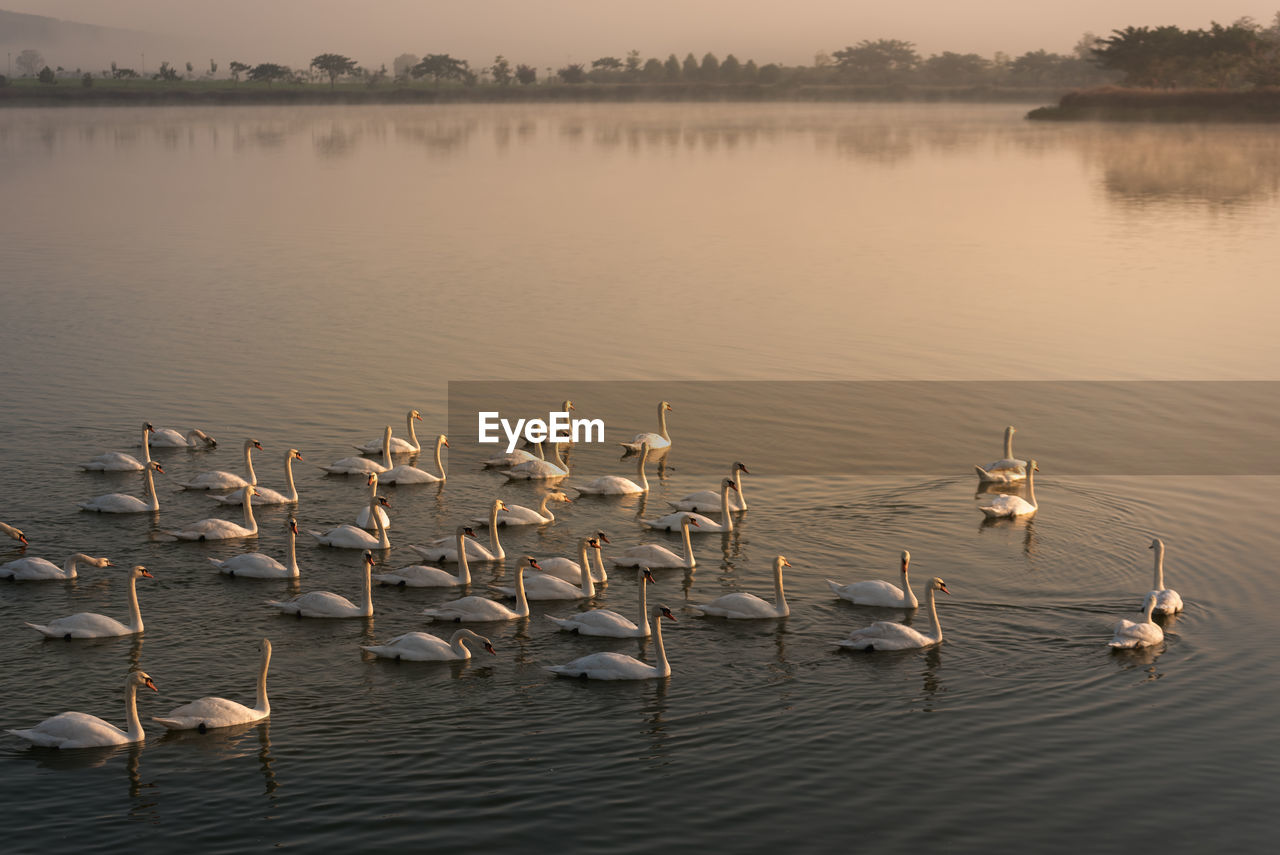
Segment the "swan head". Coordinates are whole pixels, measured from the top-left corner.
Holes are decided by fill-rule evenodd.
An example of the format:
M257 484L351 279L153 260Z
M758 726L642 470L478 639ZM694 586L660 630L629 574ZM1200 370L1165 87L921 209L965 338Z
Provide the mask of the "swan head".
M249 450L251 448L262 450L260 442L255 439L247 439L245 442L245 450Z
M265 655L269 656L272 651L272 645L268 638L261 638L259 645L259 651Z
M1163 551L1164 545L1160 538L1153 538L1148 548L1153 549L1159 551Z
M146 672L137 670L130 672L126 680L126 687L146 687L158 693L158 689L153 680Z
M905 573L908 568L911 556L909 551L904 549L901 553L900 558L902 571Z
M485 650L491 655L496 655L496 651L491 642L487 638L479 637L478 641L480 640Z
M526 556L521 561L527 562L527 566L522 566L520 570L531 569L541 571L542 569L535 559L530 556Z
M478 539L478 537L474 531L470 526L461 526L461 532L464 536L468 536L474 539Z
M610 540L603 531L598 530L595 534L595 539L602 543L609 544ZM599 543L595 543L596 548L600 548Z
M669 608L664 605L659 604L654 606L651 610L651 616L656 619L665 618L674 622L678 622L677 618L674 615Z
M366 550L363 554L362 559L364 566L365 566L371 569L375 561L374 557L371 551Z
M721 487L726 487L735 491L736 493L737 489L735 482L729 478L722 479Z
M933 590L937 590L947 594L951 594L950 593L944 581L938 577L933 577L930 582L929 588Z
M1030 460L1028 464L1028 471L1039 471L1038 463L1034 460Z
M418 410L415 409L410 411L409 415L412 420L418 420L420 421L424 419L421 414Z
M5 526L4 529L5 533L13 539L16 540L24 546L30 545L23 532L19 529L7 526Z
M141 565L136 565L131 568L131 578L154 578L154 576L149 572L145 566Z
M558 502L568 503L572 503L572 499L562 492L553 492L549 494L550 500Z
M288 521L288 528L291 533L296 536L298 533L298 527L296 519L291 517Z
M255 495L261 495L255 487L251 485L246 485L242 490L245 502Z
M661 408L665 411L673 411L673 407L668 401L662 401L661 404Z
M289 449L286 454L286 458L292 460L304 461L303 455L296 449Z
M643 577L643 581L646 583L657 583L650 569L651 568L643 567L639 569Z
M446 448L450 447L446 435L442 434L437 436L437 443L442 446Z
M370 473L370 474L367 480L367 486L377 487L376 486L378 482L378 477L377 473Z
M682 527L686 527L691 525L696 527L700 527L699 521L694 517L686 515L681 520Z
M735 472L741 471L744 474L750 474L745 464L741 462L736 462L732 465Z
M154 433L155 429L153 425L149 422L144 422L143 428L146 432L150 433Z
M108 558L103 557L99 558L92 558L88 563L92 566L99 568L103 568L115 566Z
M1016 432L1016 428L1012 426L1007 426L1005 430L1006 436L1011 436Z
M501 499L496 499L494 503L494 510L501 511L509 509Z
M148 468L160 474L165 474L165 471L159 463L155 461L151 461Z
M571 400L565 400L562 405L562 410L566 412L573 411L576 409Z
M204 431L195 428L192 432L195 436L198 439L205 443L206 447L211 448L217 448L217 440L203 432Z
M391 507L389 500L384 496L380 495L376 497L377 503L383 507Z
M780 569L783 567L790 567L792 566L788 560L783 556L780 555L775 558L775 568Z

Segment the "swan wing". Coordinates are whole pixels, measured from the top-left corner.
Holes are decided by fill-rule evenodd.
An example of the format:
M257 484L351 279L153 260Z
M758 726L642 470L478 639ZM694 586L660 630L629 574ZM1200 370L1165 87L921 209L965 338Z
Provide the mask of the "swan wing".
M454 574L440 568L421 565L411 565L383 574L372 575L373 579L384 584L395 585L404 585L410 587L453 587L462 585Z
M685 559L671 550L656 544L648 544L626 549L612 559L615 566L624 567L633 567L646 566L651 568L660 567L684 567Z
M548 615L544 616L565 631L577 631L583 635L615 637L633 637L643 635L643 631L632 621L611 610L603 609L595 609L564 618L559 618Z
M938 640L902 624L885 621L877 621L867 627L853 631L847 638L837 642L838 645L855 649L895 650L919 648L932 645Z
M79 613L52 621L47 625L25 624L52 638L99 638L135 634L130 627L112 618L94 613Z
M125 494L114 493L97 497L79 504L80 509L97 512L114 513L126 513L143 512L151 510L149 505L136 497Z
M524 582L526 600L575 600L584 598L584 593L580 587L553 576L542 574L536 574L532 576L526 574ZM514 587L489 585L489 588L508 597L514 598L518 595Z
M275 559L265 554L256 552L238 555L226 560L208 559L220 572L230 575L251 578L285 578L293 575L285 566Z
M78 712L65 712L48 719L28 729L14 729L7 732L43 747L64 748L80 748L127 744L130 740L127 733L98 717Z
M268 605L275 607L288 614L295 614L307 617L339 617L360 616L360 610L346 598L330 592L309 592L285 601L268 601Z
M424 609L423 614L432 617L436 620L466 622L478 622L507 620L522 616L501 603L478 596L470 596L433 608Z
M591 494L614 495L641 493L645 492L641 486L626 478L619 476L601 476L584 485L572 488L583 494Z
M362 645L362 649L381 657L424 661L429 660L451 660L468 657L459 657L449 643L431 634L419 632L411 632L396 637L382 645Z
M776 606L753 594L742 592L737 592L722 596L709 603L693 606L707 615L736 619L772 617L779 617L779 612Z
M590 679L609 680L647 679L659 676L658 669L629 656L611 652L601 652L582 657L564 665L546 666L544 669L560 676L577 677L585 677Z
M72 578L64 569L43 558L33 557L15 560L0 566L0 578L16 581L62 580Z
M201 727L208 729L232 726L255 721L265 718L267 714L233 701L219 697L205 697L179 707L163 716L153 716L153 720L172 730L197 729Z
M885 581L864 581L841 586L827 579L828 584L837 596L859 605L891 607L915 607L919 603L909 602L907 595L897 586Z
M1148 596L1155 595L1155 605L1153 611L1169 614L1180 612L1184 609L1184 603L1178 592L1172 589L1160 589L1162 590L1149 592Z

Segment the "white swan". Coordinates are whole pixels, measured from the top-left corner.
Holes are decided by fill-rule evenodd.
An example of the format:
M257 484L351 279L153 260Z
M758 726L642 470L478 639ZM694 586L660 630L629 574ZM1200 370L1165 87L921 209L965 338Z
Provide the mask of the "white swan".
M244 553L225 560L207 558L220 573L235 577L265 579L297 578L300 574L296 558L296 538L298 531L296 520L290 518L287 525L288 537L287 563L282 564L274 558L260 552Z
M436 539L428 546L410 545L410 549L426 561L447 562L459 562L459 545L464 543L469 560L480 562L502 561L506 556L495 521L498 513L506 507L502 500L496 498L491 505L489 536L491 546L487 548L479 543L469 528L467 530L472 536L472 540L464 540L448 537Z
M42 747L73 749L122 745L140 742L145 739L145 734L137 713L136 694L139 685L158 691L151 677L143 671L131 671L125 680L125 705L128 730L124 731L98 717L78 712L65 712L45 720L29 729L11 729L7 732Z
M523 584L524 596L531 601L570 600L589 599L595 596L595 583L590 572L581 574L581 582L577 585L567 582L562 579L543 573L525 578ZM520 593L518 587L488 585L489 589L508 597L518 597ZM588 538L583 538L581 553L583 562L587 560ZM531 567L537 563L530 557L528 561Z
M646 443L641 446L637 467L639 484L619 476L602 476L582 486L572 488L584 495L619 495L648 493L649 486L645 472L645 466L650 449Z
M8 524L0 522L0 532L13 539L18 541L24 548L30 544L22 530Z
M478 596L469 596L431 608L425 609L423 614L436 620L460 622L486 622L503 621L528 617L530 613L529 603L525 593L524 580L525 565L521 564L516 570L516 608L512 609L499 602ZM529 558L528 568L539 569L537 562Z
M626 549L613 559L614 565L620 567L635 567L644 566L652 568L680 568L691 569L697 565L693 552L689 528L700 526L699 521L691 516L685 518L681 525L681 531L684 544L684 556L678 555L666 547L656 544L646 544Z
M606 609L594 609L563 618L546 615L547 619L558 625L562 630L575 632L582 635L616 637L648 637L651 633L647 603L646 588L647 584L655 581L648 568L638 568L637 573L638 595L638 624L631 621L616 612Z
M298 493L296 489L291 463L295 460L304 461L303 455L296 449L291 448L286 451L284 458L285 477L287 492L281 493L271 489L259 486L254 494L252 501L254 505L292 504L298 501ZM217 496L210 496L216 501L225 505L242 505L243 497L243 492L235 492L229 495Z
M1007 494L984 493L979 498L978 508L989 518L1009 518L1033 515L1038 508L1034 492L1034 472L1038 471L1038 465L1034 459L1028 463L1026 479L1027 499Z
M1148 548L1154 549L1154 574L1153 589L1148 596L1155 594L1155 604L1154 609L1155 613L1173 614L1183 611L1184 603L1177 590L1166 588L1164 584L1163 563L1165 547L1161 539L1155 537Z
M536 455L525 450L518 449L487 459L482 464L484 468L500 468L505 469L536 460L545 460L542 441L534 443Z
M720 492L720 512L722 522L718 523L702 515L689 511L679 511L651 520L640 520L641 524L651 529L673 531L680 529L683 519L689 516L697 520L699 533L731 533L734 529L734 520L729 503L728 495L731 490L737 491L733 479L726 478L721 481Z
M77 564L82 563L98 568L114 566L108 558L97 558L81 553L76 553L65 560L62 568L43 558L35 557L23 558L0 565L0 579L15 581L68 580L77 578Z
M139 471L144 469L145 463L151 462L149 441L149 435L154 431L154 427L148 421L142 425L142 445L145 462L141 462L131 455L118 452L110 452L100 455L85 463L78 464L79 468L86 471Z
M159 503L154 481L153 472L165 473L159 462L151 461L143 468L146 488L144 495L150 496L148 501L127 494L113 493L99 496L79 504L80 509L102 513L133 513L154 512L159 510Z
M381 462L358 456L342 458L327 466L319 466L325 471L330 474L340 475L382 473L390 470L393 466L390 449L392 430L391 426L385 426L382 447L382 458Z
M918 601L909 584L908 575L910 556L909 550L902 550L900 560L900 569L902 580L902 588L885 581L865 581L841 585L829 579L825 580L836 596L858 605L906 608L918 608Z
M544 495L537 510L518 505L513 506L507 505L497 514L496 525L541 525L550 523L555 521L555 516L547 506L549 502L573 503L571 499L564 493L557 491L552 491ZM472 523L479 525L489 525L489 519L477 517L472 519Z
M775 589L775 602L771 603L751 593L737 592L724 595L709 603L692 606L706 615L735 619L752 619L786 617L791 613L785 598L783 583L782 568L791 566L784 556L777 556L774 560L773 566Z
M585 540L580 546L579 562L565 557L544 558L539 562L544 573L574 584L581 584L582 567L591 568L587 548L594 550L596 561L595 570L592 571L593 581L597 584L607 583L608 579L601 556L602 550L601 542L610 543L604 532L597 532L596 536Z
M376 506L389 507L389 503L383 496L374 496L370 498L369 508L374 520L376 535L372 535L357 526L346 524L340 525L323 532L312 530L307 531L311 536L315 537L320 545L338 548L386 550L391 547L386 528L382 525L381 518L372 512Z
M662 401L658 406L658 414L659 432L655 434L651 432L637 434L630 442L621 442L620 445L634 452L640 451L644 444L648 444L651 450L663 449L672 446L666 423L666 412L674 410L670 402Z
M252 464L251 454L254 449L262 450L260 443L253 439L245 439L243 446L243 451L246 473L246 477L242 477L230 472L220 470L208 471L200 473L185 484L178 485L183 489L196 490L236 489L257 484L257 479Z
M374 514L379 517L384 528L389 530L391 526L391 521L383 508L379 505L374 505L372 513L368 504L363 504L356 520L356 527L367 530L374 530L375 526L371 519ZM378 473L369 473L367 484L370 489L370 496L376 498L379 477Z
M448 642L431 634L422 632L410 632L394 638L382 645L362 645L361 649L380 657L398 660L424 661L452 661L470 659L472 654L466 642L476 642L492 655L497 655L490 641L469 629L463 628L454 632Z
M530 460L501 471L509 480L546 480L562 478L570 474L567 464L563 460L560 454L559 443L551 443L554 462L538 459Z
M677 621L668 608L662 605L655 605L650 613L653 618L653 634L656 650L657 666L650 666L630 656L611 652L601 652L578 658L564 665L545 666L545 669L559 676L604 680L627 680L661 678L670 677L671 669L664 648L661 626L661 618Z
M471 583L468 560L464 545L464 541L467 536L476 537L472 529L466 526L458 526L455 532L456 543L455 548L459 556L457 573L453 574L441 568L423 565L413 565L373 576L378 583L405 587L455 587L466 586Z
M398 464L379 475L382 484L416 484L445 482L447 476L442 460L442 448L449 447L446 435L442 434L437 436L435 443L434 456L438 475L408 464Z
M1157 645L1165 639L1162 628L1152 620L1152 615L1156 604L1158 591L1149 592L1144 603L1144 620L1138 623L1123 618L1112 627L1114 635L1108 646L1117 649L1130 649Z
M407 412L406 421L406 427L409 440L396 437L392 437L390 441L390 453L395 454L419 453L422 449L416 434L414 421L423 419L420 413L416 408ZM382 441L378 439L373 439L361 445L352 446L365 454L375 454L381 452L383 447Z
M286 601L268 601L267 605L274 607L286 614L292 614L299 617L343 619L369 617L373 614L371 591L371 570L374 560L371 552L366 551L362 557L363 570L362 579L362 605L357 606L344 597L330 592L310 592L298 595Z
M721 493L710 489L689 494L676 502L668 503L677 510L699 512L716 512L722 510ZM729 496L729 508L736 511L746 511L748 507L742 488L741 474L750 474L745 464L735 461L731 471L735 492Z
M162 716L153 716L152 720L171 730L183 730L196 729L202 733L214 729L255 722L267 718L271 712L266 687L266 681L272 650L270 641L264 637L259 646L261 656L257 682L256 706L251 707L220 697L205 697L179 707Z
M114 619L95 613L80 613L53 620L47 625L39 625L28 622L24 624L50 638L76 639L113 637L137 634L144 630L136 593L136 580L141 577L153 578L152 574L142 565L136 565L129 571L128 590L130 609L130 623L126 625Z
M185 435L176 430L166 428L156 430L150 434L148 442L152 448L217 448L217 441L198 428L187 431Z
M226 520L215 518L202 519L179 530L164 530L165 533L182 540L198 541L236 539L254 537L258 536L258 526L253 514L252 497L258 493L257 488L247 485L241 489L244 521L243 526Z
M1016 431L1012 425L1005 428L1004 441L1004 457L983 467L975 464L975 469L980 481L991 483L1011 483L1023 480L1027 477L1027 462L1013 458L1012 447L1012 437Z
M927 587L927 603L930 619L930 631L921 632L903 624L887 621L878 621L866 627L852 631L847 638L837 641L836 645L847 648L880 651L913 649L927 647L940 643L942 639L942 632L936 610L935 591L950 593L942 579L933 576Z

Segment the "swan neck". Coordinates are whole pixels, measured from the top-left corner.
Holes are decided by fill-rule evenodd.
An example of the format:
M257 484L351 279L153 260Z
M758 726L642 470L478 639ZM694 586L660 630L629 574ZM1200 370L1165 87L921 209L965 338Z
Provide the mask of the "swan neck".
M264 649L257 681L257 698L255 708L256 711L263 714L269 714L270 710L270 706L268 698L266 685L268 669L272 652L268 649Z
M524 580L525 567L522 566L517 569L516 582L517 605L516 612L519 617L528 617L530 613L530 609L525 589Z
M247 480L250 485L256 486L256 475L253 468L252 459L252 449L253 447L251 443L246 443L244 449L244 456L247 475Z
M130 609L130 628L133 633L138 633L143 631L144 627L140 611L136 590L137 575L131 571L128 589Z
M128 737L131 742L139 742L145 740L145 733L137 713L137 684L130 678L126 690L126 718L128 726Z
M1164 590L1163 564L1164 550L1163 544L1160 545L1156 547L1154 559L1154 581L1153 590Z
M539 515L545 518L550 518L550 520L554 521L554 516L548 508L548 501L550 500L551 494L547 493L542 498L539 508Z
M1027 480L1028 500L1033 507L1037 505L1034 489L1034 468L1028 463L1026 482Z
M421 448L420 443L417 437L412 412L407 415L407 431L409 438L409 442L415 452L420 452Z
M468 557L466 553L465 532L460 531L456 533L456 547L458 554L458 566L457 578L461 585L469 585L471 580L470 577Z
M371 573L372 565L367 561L362 560L364 572L362 582L362 616L369 617L373 615L373 608L371 592Z
M257 532L257 524L254 515L252 505L253 492L252 488L246 488L243 498L243 502L244 524L245 528L253 532Z
M671 671L664 647L662 632L662 619L659 617L654 620L652 629L656 647L657 670L660 677L666 677L670 676Z
M441 480L445 480L447 476L442 461L442 457L443 437L437 439L434 453L435 461L439 476Z
M392 432L389 426L384 429L384 436L382 445L383 459L383 464L388 470L393 468L393 463L390 449L391 443L391 436Z
M648 493L649 487L645 470L645 465L649 454L648 445L642 447L640 456L638 462L638 475L643 492Z
M497 521L499 511L497 502L494 502L491 508L489 520L489 526L491 546L491 551L494 557L500 560L506 557L500 541L499 527Z
M142 431L142 446L144 454L144 465L148 468L152 460L150 452L150 444L149 442L150 432L144 424Z
M300 573L296 558L296 536L291 525L289 530L288 539L288 548L286 569L288 570L291 577L298 577Z
M77 553L67 558L64 562L63 568L65 578L70 579L77 577L77 564L79 560L86 560L90 557L82 553Z
M665 416L666 408L663 404L659 404L658 411L659 433L664 440L670 441Z
M588 553L588 542L584 538L580 543L581 589L586 597L590 598L595 595L595 590Z
M1012 447L1013 431L1007 428L1004 435L1004 459L1012 459L1013 457Z
M639 611L636 623L646 637L652 635L647 606L647 583L645 578L643 569L637 570L638 590L638 603Z
M292 469L293 454L290 452L286 454L285 463L285 467L287 494L290 502L295 502L299 499L295 484Z
M690 569L695 566L695 560L692 546L689 517L685 517L682 523L682 536L684 544L686 561L685 566Z
M929 587L927 595L927 604L929 609L932 637L939 641L942 639L942 632L936 609L936 592L932 584Z
M567 472L568 468L561 456L559 447L560 443L556 442L552 444L552 452L554 460L554 464L562 470L562 471Z
M747 511L747 502L744 495L741 477L741 470L735 467L734 476L735 487L737 488L738 502L740 510Z
M158 495L155 487L154 478L154 471L148 464L144 469L147 493L149 494L150 500L149 506L152 511L159 511Z
M779 615L785 615L789 614L789 608L786 602L783 581L782 563L779 561L775 563L775 604Z
M602 549L597 547L593 549L595 563L596 563L597 572L595 581L599 583L603 583L607 581L607 572L602 557Z
M379 548L386 549L390 548L390 544L386 529L383 523L376 499L376 488L371 495L370 506L370 517L374 524L378 536Z
M722 483L721 488L721 500L722 530L727 533L734 531L734 522L729 503L728 495L731 488L729 483Z

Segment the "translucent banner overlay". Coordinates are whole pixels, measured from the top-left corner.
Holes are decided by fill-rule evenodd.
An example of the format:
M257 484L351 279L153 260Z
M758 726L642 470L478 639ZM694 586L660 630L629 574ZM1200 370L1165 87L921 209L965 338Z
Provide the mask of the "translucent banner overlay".
M604 420L606 443L574 445L570 459L576 471L622 475L635 461L620 462L621 443L642 432L658 432L658 403L671 402L666 424L673 444L661 463L691 472L726 473L735 460L762 474L965 474L1002 457L1005 426L1015 426L1014 457L1037 460L1046 475L1280 475L1280 381L546 381L450 381L448 425L452 466L471 466L503 452L507 443L479 444L477 412L495 411L514 425L517 419L543 418L571 399L575 418Z

